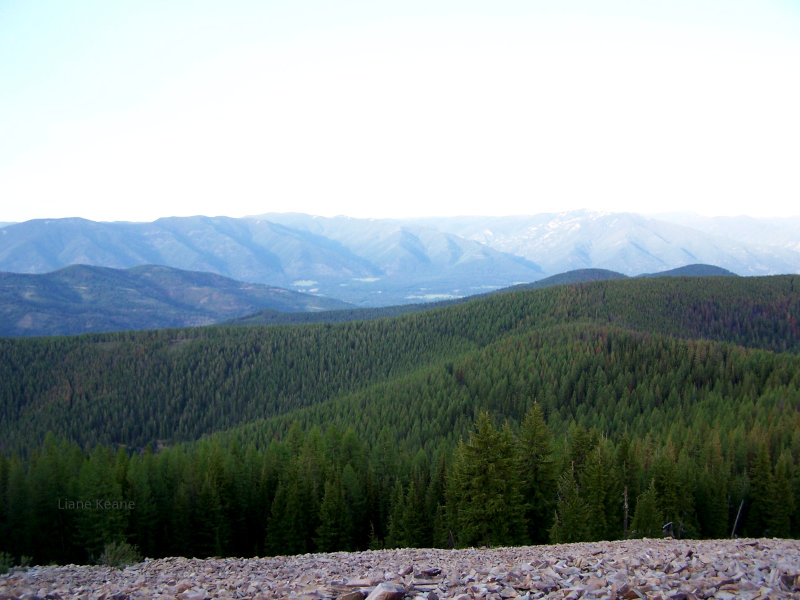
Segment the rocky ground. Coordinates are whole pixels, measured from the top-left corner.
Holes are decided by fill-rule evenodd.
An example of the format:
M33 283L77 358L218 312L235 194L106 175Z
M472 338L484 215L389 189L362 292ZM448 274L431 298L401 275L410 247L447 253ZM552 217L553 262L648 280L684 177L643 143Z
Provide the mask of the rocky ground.
M78 598L89 600L161 599L202 600L206 598L241 599L295 598L299 600L378 600L425 599L493 600L551 598L689 599L722 598L752 600L762 598L800 598L800 540L752 539L706 541L647 539L624 541L513 548L450 550L393 550L248 559L197 559L175 558L148 560L121 570L94 566L59 566L35 567L0 575L0 600L44 598L52 600Z

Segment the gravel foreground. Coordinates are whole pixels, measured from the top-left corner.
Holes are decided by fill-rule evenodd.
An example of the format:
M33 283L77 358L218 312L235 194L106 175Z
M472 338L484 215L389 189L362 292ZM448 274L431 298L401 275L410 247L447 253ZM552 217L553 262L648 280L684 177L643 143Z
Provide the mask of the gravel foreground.
M202 559L169 558L145 561L122 569L93 566L38 566L0 576L0 600L66 599L107 600L159 599L202 600L208 598L265 600L274 598L359 600L446 599L527 600L536 598L593 599L723 599L800 598L800 540L756 539L696 541L692 540L648 539L621 541L509 548L449 550L411 549L244 559Z

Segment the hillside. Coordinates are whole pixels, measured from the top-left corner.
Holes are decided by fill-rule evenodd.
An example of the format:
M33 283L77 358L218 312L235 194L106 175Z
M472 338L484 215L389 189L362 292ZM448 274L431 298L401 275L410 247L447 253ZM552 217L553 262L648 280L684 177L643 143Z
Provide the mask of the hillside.
M35 341L0 339L1 449L40 443L48 429L84 445L100 442L142 446L160 440L189 440L257 418L278 415L402 376L419 368L448 362L517 334L559 335L581 323L691 339L701 338L782 352L800 351L800 279L794 275L763 278L665 278L606 281L507 293L391 319L362 322L267 328L202 328L107 334L74 338L47 338ZM100 403L105 407L102 420L90 408Z
M209 273L190 272L159 266L143 266L124 270L80 265L75 265L51 273L39 275L0 273L0 336L29 336L64 335L94 332L206 325L264 309L288 312L329 310L348 307L344 302L269 286L243 283Z
M245 556L388 547L506 545L658 536L667 521L680 537L763 536L800 536L797 454L800 425L800 276L760 278L702 277L627 278L507 292L399 317L349 323L268 327L221 327L99 334L75 337L0 340L0 493L10 499L0 513L0 536L10 554L57 562L93 560L109 539L127 539L146 555ZM120 512L57 508L60 499L98 498L135 508Z
M800 268L797 228L792 228L790 219L785 222L755 219L717 219L712 224L700 218L677 220L627 213L612 213L576 210L567 212L503 217L462 217L418 219L412 222L485 244L499 251L507 252L533 260L548 274L584 268L598 268L618 271L630 276L638 273L663 271L694 263L714 264L741 275L760 275L780 273L796 273Z

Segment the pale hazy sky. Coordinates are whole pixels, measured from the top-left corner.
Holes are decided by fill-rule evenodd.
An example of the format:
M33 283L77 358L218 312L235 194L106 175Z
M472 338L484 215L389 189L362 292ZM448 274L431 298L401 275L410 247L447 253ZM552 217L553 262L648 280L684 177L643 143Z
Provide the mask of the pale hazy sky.
M0 222L75 215L97 220L152 220L162 216L204 214L238 216L276 211L385 217L463 214L528 214L583 208L653 212L688 210L709 215L800 215L800 0L558 0L484 1L392 0L336 1L4 0L0 2Z

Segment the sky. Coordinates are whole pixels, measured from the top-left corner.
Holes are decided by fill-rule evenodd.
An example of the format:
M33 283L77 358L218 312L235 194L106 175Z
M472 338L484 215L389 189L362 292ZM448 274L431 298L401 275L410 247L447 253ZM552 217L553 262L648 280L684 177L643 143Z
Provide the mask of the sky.
M381 217L531 214L579 209L649 213L688 211L704 215L789 216L800 212L800 0L495 0L267 1L97 0L1 0L0 5L0 222L75 216L96 220L150 221L160 217L204 214L236 217L274 212Z

